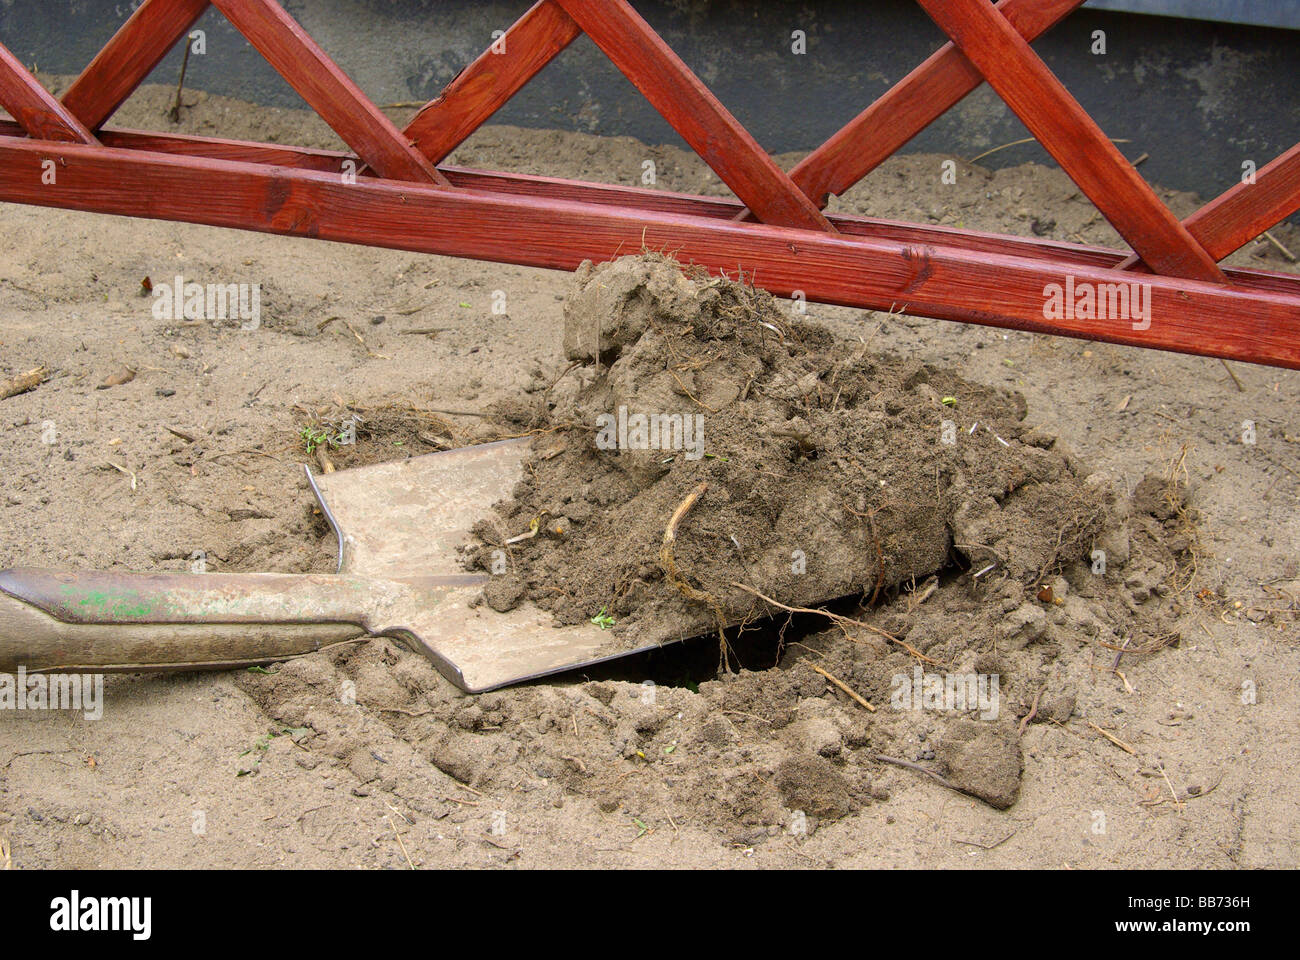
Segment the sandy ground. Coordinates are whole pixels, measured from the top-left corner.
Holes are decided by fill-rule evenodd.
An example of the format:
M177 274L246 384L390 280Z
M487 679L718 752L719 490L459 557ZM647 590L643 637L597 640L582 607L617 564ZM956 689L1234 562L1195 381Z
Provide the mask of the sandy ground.
M873 719L829 687L759 672L714 684L665 686L648 714L637 675L566 679L471 700L459 696L421 659L384 640L344 654L310 656L267 676L249 673L109 676L102 720L55 712L0 716L0 863L17 867L289 867L523 866L1292 867L1298 864L1295 600L1300 460L1296 373L1234 364L1240 389L1220 362L810 304L809 314L843 335L957 369L965 378L1022 391L1033 423L1058 436L1084 461L1136 484L1145 473L1185 475L1201 522L1195 580L1178 594L1180 645L1126 661L1126 684L1109 672L1110 653L1077 644L1041 666L1043 682L1067 686L1078 702L1068 722L1029 724L1021 741L1025 770L1018 802L1003 812L901 768L873 765L860 802L796 835L764 771L788 778L788 745L777 749L757 716L719 729L702 705L724 702L744 683L751 704L781 683L799 717L829 721L841 732L837 762L871 742ZM45 364L55 375L36 390L0 402L0 565L181 570L201 551L211 570L329 570L334 549L301 478L298 432L309 412L340 405L372 411L371 452L387 442L392 457L434 449L408 421L381 412L389 404L474 411L518 392L560 362L565 274L172 224L5 206L0 265L0 379ZM880 216L1116 244L1112 231L1060 171L1032 164L995 173L961 164L958 185L937 187L940 156L893 159L835 205ZM672 147L498 127L483 130L452 159L459 163L633 184L653 158L662 189L721 192L701 162ZM154 319L140 279L166 280L180 272L187 280L262 283L264 320L259 328ZM183 131L335 146L319 121L192 93ZM123 110L122 125L161 128L168 91L145 88ZM1268 244L1243 249L1231 262L1295 271ZM730 775L745 764L756 773L748 806ZM699 779L704 770L717 780L720 803L701 803ZM1167 195L1180 216L1195 208L1196 197ZM101 387L124 367L136 371L130 382ZM472 436L477 420L451 417L457 431ZM506 292L507 313L492 313L494 291ZM1241 442L1246 420L1255 423L1254 444ZM1089 724L1133 747L1125 753ZM434 336L402 331L450 326ZM1277 235L1300 250L1294 231Z

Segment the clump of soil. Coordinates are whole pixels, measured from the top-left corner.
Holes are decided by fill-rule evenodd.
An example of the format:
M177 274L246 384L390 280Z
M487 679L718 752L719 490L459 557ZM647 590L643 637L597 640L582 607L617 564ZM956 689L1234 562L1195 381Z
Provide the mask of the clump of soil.
M390 402L369 406L346 404L340 399L310 407L296 405L296 431L291 445L295 450L315 459L322 470L343 469L449 449L458 445L456 427L441 414L421 407L413 402Z
M1112 496L1104 485L1089 484L1065 450L1024 424L1026 405L1019 395L972 383L937 365L872 352L869 340L846 341L796 316L763 291L651 254L581 268L565 307L565 351L574 366L550 386L499 412L513 432L535 431L526 477L493 517L479 524L466 563L490 571L504 547L510 588L490 591L493 607L529 600L568 625L597 618L635 646L677 639L778 612L755 593L797 608L852 594L875 606L945 567L978 568L1036 592L1067 563L1085 559L1110 523Z

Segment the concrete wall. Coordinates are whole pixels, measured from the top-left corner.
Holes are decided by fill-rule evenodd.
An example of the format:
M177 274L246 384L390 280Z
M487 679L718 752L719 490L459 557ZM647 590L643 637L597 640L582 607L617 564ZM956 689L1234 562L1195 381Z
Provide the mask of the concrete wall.
M1300 35L1284 30L1090 10L1085 7L1036 43L1038 52L1111 136L1130 139L1126 154L1150 153L1141 170L1151 180L1210 196L1237 181L1246 158L1260 166L1300 139ZM933 51L943 39L913 0L835 0L755 3L738 0L637 0L637 7L767 148L775 152L811 149ZM528 6L532 0L285 0L285 5L366 91L380 103L430 98ZM672 131L584 36L497 115L502 122L636 136L650 142L680 142ZM119 0L0 0L0 38L25 62L51 72L76 73L134 6ZM210 11L200 24L208 33L208 54L191 60L188 85L279 106L301 102L217 13ZM907 149L972 155L1028 134L990 89L984 86L915 140ZM982 163L1000 165L1050 159L1034 144L1002 150ZM151 79L172 84L178 75L179 53L174 52ZM790 51L792 30L807 32L807 54L798 57ZM1094 31L1105 31L1106 55L1092 54Z
M1300 29L1300 4L1295 0L1088 0L1088 6L1093 8L1201 19L1223 22Z

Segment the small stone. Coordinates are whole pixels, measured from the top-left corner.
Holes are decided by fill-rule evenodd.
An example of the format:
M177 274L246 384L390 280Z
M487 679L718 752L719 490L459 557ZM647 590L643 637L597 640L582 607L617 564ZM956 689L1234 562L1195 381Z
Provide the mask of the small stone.
M1044 722L1053 721L1064 724L1074 712L1076 704L1076 695L1071 692L1063 692L1054 696L1047 696L1040 702L1039 709L1034 722Z

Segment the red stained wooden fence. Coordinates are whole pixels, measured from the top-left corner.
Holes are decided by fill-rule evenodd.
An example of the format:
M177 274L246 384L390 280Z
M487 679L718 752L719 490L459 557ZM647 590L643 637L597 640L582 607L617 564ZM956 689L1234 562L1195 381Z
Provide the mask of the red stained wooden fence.
M1300 144L1180 223L1028 44L1070 13L1081 0L917 0L952 40L792 169L784 172L626 0L541 0L399 131L274 0L145 0L59 100L0 45L0 104L14 120L0 123L0 200L206 224L560 269L650 247L721 272L738 271L781 296L800 291L811 300L1261 363L1300 369L1300 276L1220 267L1221 260L1300 208ZM1123 250L822 213L829 195L841 194L986 80L1131 246ZM583 32L590 38L736 194L734 200L446 166L444 159ZM107 128L103 124L211 5L221 12L339 135L352 153ZM1068 280L1102 293L1135 283L1150 294L1150 317L1093 317L1046 310L1048 291ZM54 185L41 176L52 158L59 164Z

